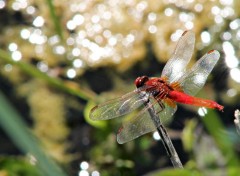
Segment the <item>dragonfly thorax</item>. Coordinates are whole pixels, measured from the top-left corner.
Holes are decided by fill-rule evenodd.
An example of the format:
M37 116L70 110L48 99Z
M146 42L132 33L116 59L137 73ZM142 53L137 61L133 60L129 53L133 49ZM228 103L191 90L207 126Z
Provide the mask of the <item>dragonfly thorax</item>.
M173 88L168 84L166 79L164 78L160 78L152 77L154 78L149 78L146 76L140 76L142 77L138 77L135 81L135 84L137 88L142 88L142 91L145 91L150 94L154 97L165 98L168 96L169 92L173 90Z
M169 94L169 92L173 90L173 89L164 78L152 78L148 80L145 84L149 88L148 92L152 94L154 97L158 97L158 98L162 99L166 98Z

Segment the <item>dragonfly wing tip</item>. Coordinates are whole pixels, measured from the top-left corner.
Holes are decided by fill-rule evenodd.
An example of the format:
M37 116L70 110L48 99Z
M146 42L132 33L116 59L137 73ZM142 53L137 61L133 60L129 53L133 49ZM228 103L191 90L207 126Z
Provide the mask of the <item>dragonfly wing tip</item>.
M118 134L117 137L117 142L120 144L126 143L120 139Z
M92 108L90 112L89 116L91 120L97 120L97 116L95 112L97 111L95 110L99 107L97 106L96 106Z

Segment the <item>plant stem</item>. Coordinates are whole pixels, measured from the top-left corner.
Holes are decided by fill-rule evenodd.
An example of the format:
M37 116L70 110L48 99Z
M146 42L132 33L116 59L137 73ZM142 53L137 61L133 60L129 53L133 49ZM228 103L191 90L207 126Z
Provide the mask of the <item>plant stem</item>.
M154 107L150 105L150 102L146 102L145 105L145 106L149 106L148 111L155 126L161 138L161 140L170 159L175 169L176 168L183 168L183 166L176 151L168 134L166 130L162 124L159 117L158 116L153 108Z
M25 72L31 76L41 79L48 83L48 84L56 87L66 92L79 97L85 100L94 99L95 95L91 92L83 89L81 89L75 86L76 87L72 87L70 86L60 79L52 77L42 72L35 67L28 63L23 61L16 61L12 60L11 56L5 51L1 49L0 50L0 58L4 60L5 62L18 66L21 70Z
M52 20L53 21L56 32L60 38L61 40L62 42L63 40L63 34L59 18L56 14L55 8L53 4L52 0L46 0L46 1L48 5Z

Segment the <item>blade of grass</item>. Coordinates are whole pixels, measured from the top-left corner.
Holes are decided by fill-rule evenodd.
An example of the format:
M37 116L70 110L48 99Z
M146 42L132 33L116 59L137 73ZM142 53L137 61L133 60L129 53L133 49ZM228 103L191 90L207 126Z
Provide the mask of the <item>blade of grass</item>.
M63 36L62 29L60 24L59 17L57 17L53 3L53 1L51 0L46 0L46 1L48 5L51 17L55 27L56 32L60 38L61 40L62 42L63 40Z
M48 84L56 87L66 92L79 97L85 100L93 99L94 95L92 93L82 89L80 91L78 88L74 88L70 87L64 83L64 82L59 79L51 77L48 75L42 72L35 67L25 62L21 61L15 62L17 61L12 60L11 56L5 51L1 49L0 50L0 57L8 63L18 66L19 68L28 74L34 77L42 79L48 83Z
M36 158L37 162L36 164L41 174L45 176L50 176L55 175L62 176L66 176L66 175L57 164L52 161L41 149L39 146L39 144L36 139L32 134L30 130L28 129L26 125L21 119L22 119L15 110L10 104L4 95L0 91L0 125L9 136L12 140L24 153L33 155Z
M219 119L217 113L213 110L208 110L208 112L205 116L204 118L201 118L204 124L208 131L214 139L217 145L222 152L225 157L227 162L229 166L239 166L239 161L237 157L236 158L237 154L234 151L234 147L232 142L227 134L223 124L222 123Z

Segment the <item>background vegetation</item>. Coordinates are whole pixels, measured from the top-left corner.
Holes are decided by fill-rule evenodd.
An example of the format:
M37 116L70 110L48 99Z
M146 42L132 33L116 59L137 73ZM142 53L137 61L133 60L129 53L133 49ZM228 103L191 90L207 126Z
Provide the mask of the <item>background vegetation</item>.
M239 149L240 141L233 122L235 109L239 108L240 82L240 69L239 65L240 49L240 18L239 0L194 0L178 1L172 0L152 1L143 0L119 1L106 0L92 1L70 0L66 1L0 0L0 132L0 175L85 175L161 175L239 175ZM95 105L124 94L134 89L134 80L140 75L160 76L162 68L171 55L178 39L184 30L193 30L196 35L196 43L191 65L210 49L217 49L221 54L220 61L214 69L205 86L197 96L215 100L225 106L224 112L208 111L205 115L201 109L195 107L179 105L178 110L169 126L169 132L180 158L184 164L185 170L174 170L168 158L160 141L153 138L152 134L145 135L131 142L121 145L116 142L116 133L123 119L100 122L94 122L89 119L89 111Z

